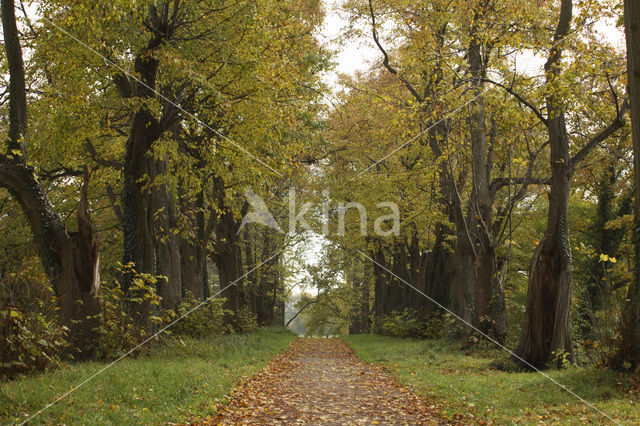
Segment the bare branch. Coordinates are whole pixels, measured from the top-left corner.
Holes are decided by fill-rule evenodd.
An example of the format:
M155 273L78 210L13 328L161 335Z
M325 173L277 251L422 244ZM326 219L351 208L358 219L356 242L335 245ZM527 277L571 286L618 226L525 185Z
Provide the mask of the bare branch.
M422 103L424 99L420 96L418 92L409 81L406 80L403 76L399 74L397 70L390 65L389 55L380 42L379 37L377 30L376 23L375 14L373 9L372 0L369 0L369 6L370 14L372 21L372 33L374 41L380 51L383 55L383 64L386 69L392 74L398 78L406 87L416 99L420 103Z

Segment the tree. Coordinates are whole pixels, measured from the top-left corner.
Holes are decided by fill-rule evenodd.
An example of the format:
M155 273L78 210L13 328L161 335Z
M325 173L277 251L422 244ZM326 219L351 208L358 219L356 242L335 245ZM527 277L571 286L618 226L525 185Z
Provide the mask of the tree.
M543 368L547 363L562 359L563 354L573 360L573 349L570 320L571 288L571 260L568 215L571 180L576 166L596 145L605 140L624 125L623 118L627 107L626 102L617 111L616 117L609 125L594 136L572 157L569 150L570 139L565 116L566 100L562 99L560 82L563 66L561 61L566 38L570 30L573 12L572 0L562 0L552 45L544 68L548 90L545 96L547 118L537 113L545 126L549 137L551 171L548 214L546 230L531 259L526 309L522 333L515 351L515 361L530 367Z
M76 216L78 229L74 232L69 231L56 212L42 184L38 181L33 168L27 163L29 135L27 131L28 105L26 93L25 70L15 14L14 1L2 0L2 24L4 36L6 57L10 76L9 123L7 148L9 153L0 156L0 185L8 190L18 202L29 221L40 258L56 295L61 323L70 328L69 336L74 348L80 352L75 357L85 358L90 356L95 343L95 332L100 306L97 297L100 286L98 245L94 239L89 212L88 190L89 172L85 165L80 202Z

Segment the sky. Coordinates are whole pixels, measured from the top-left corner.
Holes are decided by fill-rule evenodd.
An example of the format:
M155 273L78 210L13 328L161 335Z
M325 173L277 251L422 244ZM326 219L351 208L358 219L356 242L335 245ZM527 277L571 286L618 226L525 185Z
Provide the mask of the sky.
M380 53L374 45L371 39L361 40L339 40L341 33L349 24L346 14L340 10L340 5L343 0L324 0L325 14L325 21L318 38L323 44L333 50L339 49L334 59L336 63L336 67L334 71L325 76L325 81L333 87L337 86L337 77L340 73L353 75L359 71L365 71L370 68L371 64L380 58Z

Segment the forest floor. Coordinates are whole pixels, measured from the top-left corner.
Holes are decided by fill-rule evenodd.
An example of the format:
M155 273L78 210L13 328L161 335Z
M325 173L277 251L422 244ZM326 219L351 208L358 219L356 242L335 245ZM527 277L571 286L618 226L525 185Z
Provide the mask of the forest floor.
M239 384L233 392L229 404L220 407L220 415L203 423L205 424L415 424L441 424L441 420L437 415L437 406L400 385L381 365L363 363L357 358L349 345L343 339L301 338L294 341L289 349L275 359L258 374Z

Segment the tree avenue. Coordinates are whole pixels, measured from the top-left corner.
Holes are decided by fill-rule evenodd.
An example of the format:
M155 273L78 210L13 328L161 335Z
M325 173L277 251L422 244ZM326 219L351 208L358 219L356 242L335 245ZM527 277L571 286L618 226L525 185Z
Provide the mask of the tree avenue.
M344 0L337 4L346 20L340 39L370 44L376 54L367 70L336 76L337 49L320 41L330 6L318 0L184 0L95 2L62 0L23 2L1 0L3 44L0 62L0 127L3 144L0 156L0 311L2 315L2 375L9 377L71 359L111 359L139 353L159 330L191 338L252 331L261 326L286 325L302 335L377 334L421 338L453 337L464 349L485 342L509 350L511 362L527 370L593 364L631 373L640 365L640 99L640 7L635 0L559 0L548 2L477 0Z

